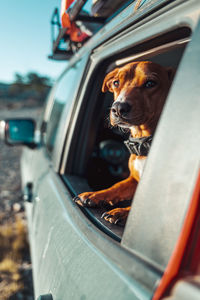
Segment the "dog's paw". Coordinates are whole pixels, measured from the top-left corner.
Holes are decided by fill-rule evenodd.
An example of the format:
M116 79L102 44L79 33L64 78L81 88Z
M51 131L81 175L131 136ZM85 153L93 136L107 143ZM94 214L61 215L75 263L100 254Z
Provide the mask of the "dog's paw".
M73 198L75 199L73 199L78 205L83 206L90 207L94 207L96 206L94 202L89 198L92 194L92 192L86 192L88 193L83 193Z
M88 192L80 194L73 199L78 205L88 207L94 208L95 207L105 207L107 204L103 197L99 196L98 195L97 193L93 192Z
M113 224L118 224L116 225L124 226L126 222L127 218L130 208L131 207L127 207L125 208L116 208L110 211L103 213L102 218L103 218L107 221Z

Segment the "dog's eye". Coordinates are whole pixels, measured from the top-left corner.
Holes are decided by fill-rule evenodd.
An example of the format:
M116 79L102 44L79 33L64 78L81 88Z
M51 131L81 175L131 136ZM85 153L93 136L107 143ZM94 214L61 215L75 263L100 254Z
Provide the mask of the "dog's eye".
M115 87L119 87L120 82L118 81L120 80L117 80L113 81L114 88Z
M145 82L144 87L146 88L150 88L154 87L157 83L156 82L152 80L149 80Z

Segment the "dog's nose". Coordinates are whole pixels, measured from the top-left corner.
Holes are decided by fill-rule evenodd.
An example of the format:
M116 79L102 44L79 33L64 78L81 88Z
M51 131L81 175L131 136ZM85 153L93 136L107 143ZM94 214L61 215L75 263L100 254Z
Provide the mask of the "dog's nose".
M112 113L116 116L124 117L130 112L131 108L131 106L126 102L116 102L118 101L114 102L111 108Z

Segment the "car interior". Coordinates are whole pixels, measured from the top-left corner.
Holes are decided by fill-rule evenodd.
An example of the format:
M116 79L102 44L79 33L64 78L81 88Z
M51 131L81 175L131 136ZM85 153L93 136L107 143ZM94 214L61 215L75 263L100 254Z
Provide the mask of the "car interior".
M114 54L111 58L104 61L104 67L98 65L96 73L91 84L94 87L90 91L89 100L87 97L88 104L82 113L81 128L78 140L74 149L83 149L77 155L72 167L72 176L66 174L65 179L68 185L70 184L72 193L76 195L82 192L99 190L109 187L113 184L128 177L129 174L128 165L129 152L124 144L124 140L129 136L128 132L111 127L109 123L109 112L113 99L113 94L108 92L104 94L101 91L101 86L106 73L117 67L122 66L130 62L148 60L159 64L166 67L172 67L176 71L189 41L191 32L188 27L183 27L156 37L121 53ZM105 232L119 242L123 234L124 228L116 225L111 224L101 219L101 214L107 209L80 208L90 219L94 223ZM126 201L119 205L127 206L131 201ZM79 190L77 190L77 181L79 184ZM95 76L98 76L98 80L94 80ZM99 79L101 74L102 81Z

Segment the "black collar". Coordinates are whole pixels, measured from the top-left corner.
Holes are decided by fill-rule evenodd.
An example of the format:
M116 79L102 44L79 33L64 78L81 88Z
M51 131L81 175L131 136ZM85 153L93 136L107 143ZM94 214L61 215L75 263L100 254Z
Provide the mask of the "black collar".
M151 136L139 138L134 138L131 136L129 136L129 140L128 140L124 142L131 154L136 154L138 156L147 156L151 145L153 136L151 134Z

